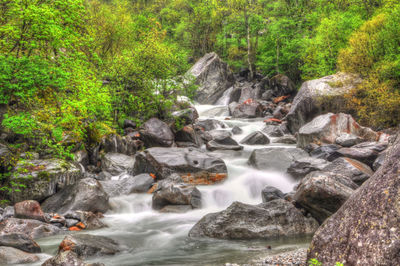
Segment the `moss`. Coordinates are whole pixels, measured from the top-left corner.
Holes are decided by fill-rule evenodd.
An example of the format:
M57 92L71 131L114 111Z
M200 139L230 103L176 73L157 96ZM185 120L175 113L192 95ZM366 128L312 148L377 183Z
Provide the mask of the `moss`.
M37 175L39 179L47 179L45 180L49 181L51 177L51 174L47 171L42 171L38 172L38 175Z

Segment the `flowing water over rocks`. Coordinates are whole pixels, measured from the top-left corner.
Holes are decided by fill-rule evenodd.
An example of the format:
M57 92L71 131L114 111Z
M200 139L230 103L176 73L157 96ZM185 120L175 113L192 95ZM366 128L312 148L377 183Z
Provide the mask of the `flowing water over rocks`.
M244 264L262 260L265 256L288 252L307 247L311 238L303 237L269 240L223 240L207 238L188 238L188 232L201 218L207 214L224 210L235 201L253 205L262 203L261 192L267 186L273 186L285 193L291 192L297 182L285 173L277 171L255 169L248 164L248 160L253 150L267 147L278 148L295 148L294 145L272 143L267 145L250 145L242 144L243 150L236 151L230 150L219 150L208 153L224 160L228 170L228 178L222 183L207 186L203 185L196 186L202 195L202 207L185 213L162 213L152 209L152 194L132 194L110 198L111 210L106 213L103 220L109 227L97 230L85 232L94 235L109 237L117 241L127 249L113 256L96 257L87 259L86 262L100 262L106 265L222 265L228 263ZM235 141L239 142L253 132L261 131L265 125L262 119L245 119L225 120L226 117L212 116L226 126L223 130L231 131L233 127L239 127L243 132L231 136ZM60 242L64 239L65 235L59 235L37 240L43 252L39 256L41 260L34 265L41 265L45 259L56 254ZM227 106L214 106L201 105L196 107L200 115L200 120L209 118L209 110L217 108L223 109ZM207 151L204 144L202 150Z

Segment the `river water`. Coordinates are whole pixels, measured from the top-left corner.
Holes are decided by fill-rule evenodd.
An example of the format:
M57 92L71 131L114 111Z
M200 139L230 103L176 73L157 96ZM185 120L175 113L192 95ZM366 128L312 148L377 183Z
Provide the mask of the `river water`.
M224 183L210 186L197 186L202 194L203 208L182 214L168 214L156 212L151 209L151 194L134 194L109 199L114 209L105 214L104 222L110 227L102 229L82 232L110 237L117 240L128 248L128 252L123 252L117 255L108 257L97 257L86 261L91 262L101 262L108 265L223 265L227 263L252 264L271 254L276 254L308 246L309 239L296 239L237 241L209 239L192 239L187 236L192 226L206 214L223 210L235 201L253 204L261 203L261 191L265 186L270 185L278 188L285 192L291 191L296 182L281 172L259 171L254 169L247 165L247 161L253 149L266 147L244 145L244 149L240 151L217 151L211 153L225 160L228 170L228 178ZM224 122L229 127L225 130L230 130L234 126L239 126L244 132L239 135L233 135L234 140L239 141L252 132L262 129L264 125L261 119L255 119L225 120L227 113L227 106L204 106L196 106L200 115L200 119L213 118ZM55 254L60 243L64 236L55 236L37 241L42 248L41 263L47 258ZM273 147L282 147L282 145L268 144ZM266 247L271 246L271 251Z

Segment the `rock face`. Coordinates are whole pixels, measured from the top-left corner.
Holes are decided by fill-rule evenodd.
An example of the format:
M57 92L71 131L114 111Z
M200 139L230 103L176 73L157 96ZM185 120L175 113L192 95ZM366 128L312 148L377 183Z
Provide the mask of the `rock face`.
M224 180L226 177L227 169L223 160L208 154L198 149L192 148L150 148L137 155L134 170L133 169L134 174L147 173L153 173L159 179L165 179L173 173L178 173L186 183L203 184L209 184Z
M135 176L125 175L127 176L120 180L115 180L99 181L102 185L104 190L110 197L114 197L122 195L127 195L133 193L143 193L148 191L151 187L154 181L154 179L148 174L142 174Z
M33 253L40 253L41 249L39 245L29 236L25 234L17 233L13 233L9 234L1 234L0 237L0 246L4 246L16 248L26 252Z
M318 228L318 224L315 219L306 217L296 208L289 202L281 199L277 199L269 202L254 206L238 202L235 202L225 210L221 212L208 214L201 219L189 232L189 237L209 237L223 239L267 239L279 237L299 236L303 235L312 234Z
M336 262L341 262L346 265L400 265L399 247L400 229L400 211L398 197L400 193L400 181L399 177L400 159L400 135L398 135L396 140L388 152L385 162L374 175L359 188L334 215L329 218L319 229L314 236L308 254L308 258L316 258L325 265L330 265Z
M294 196L295 201L308 211L321 223L340 208L343 204L351 195L358 186L347 177L336 173L328 172L312 172L301 181Z
M56 193L67 186L75 183L84 176L81 171L82 170L73 164L59 159L50 159L46 160L35 160L27 161L24 163L19 163L16 167L16 171L27 172L19 175L23 177L30 175L33 177L28 179L28 183L25 188L20 188L21 192L14 192L11 197L11 201L15 203L26 200L36 200L40 202Z
M33 254L28 253L12 247L8 247L0 246L0 263L1 265L20 264L25 264L37 262L39 259L39 257Z
M338 73L334 75L324 77L320 79L307 81L303 83L299 91L294 99L290 110L286 118L288 122L288 128L294 135L302 126L310 121L315 117L324 112L324 108L330 111L340 112L344 111L343 96L358 84L361 82L361 79L353 75L341 73Z
M259 131L255 132L254 132L247 136L239 142L242 144L253 145L265 145L270 143L270 141L268 137L263 133Z
M312 121L306 124L300 128L298 136L298 146L304 148L310 143L325 144L334 144L336 140L345 134L351 134L359 137L365 141L374 141L378 139L379 135L368 128L361 127L350 115L341 113L338 114L328 113L314 118Z
M102 170L107 172L114 176L126 172L130 171L133 167L134 163L134 158L130 156L119 153L106 153L102 159Z
M164 122L156 118L152 118L144 123L143 128L140 132L140 138L144 143L145 147L149 148L150 147L171 147L174 142L175 137L169 126Z
M221 97L225 90L232 86L234 81L234 77L233 74L226 63L221 60L216 53L209 53L200 58L196 63L187 73L188 76L193 76L196 82L199 86L195 100L202 104L213 104Z
M40 205L37 201L29 200L25 200L27 201L20 202L15 204L14 206L15 218L28 219L33 219L38 220L44 222L48 221L47 220L44 213L43 212Z
M94 256L114 255L122 250L118 243L112 239L107 237L94 235L84 234L79 234L75 235L69 235L64 238L60 245L59 250L64 251L70 250L75 253L81 258L86 258Z
M201 194L199 190L195 187L191 185L180 183L169 182L169 180L164 180L159 182L159 188L154 192L152 200L152 205L153 209L159 210L163 208L168 205L188 205L194 208L201 208Z
M56 212L60 214L68 213L66 212L71 211L75 211L79 210L81 211L98 212L105 213L110 207L108 200L109 200L109 196L104 190L101 184L97 180L90 178L86 178L81 180L77 184L66 187L66 188L43 202L42 207L46 212Z
M53 225L41 222L36 220L26 219L9 218L1 223L0 224L0 230L1 234L11 234L15 233L27 235L34 239L43 238L41 237L46 237L58 234L62 231L57 227Z
M256 168L261 170L265 170L270 169L268 170L286 171L292 163L296 160L310 156L306 152L300 149L296 148L264 148L262 149L258 149L253 151L248 161L248 163Z

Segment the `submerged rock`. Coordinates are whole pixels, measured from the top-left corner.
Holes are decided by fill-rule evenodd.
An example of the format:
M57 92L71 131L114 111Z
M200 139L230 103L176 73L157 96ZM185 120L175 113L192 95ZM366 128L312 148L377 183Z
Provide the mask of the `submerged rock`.
M305 217L300 210L296 208L288 201L281 199L277 199L258 205L249 205L239 202L235 202L225 210L221 212L208 214L201 219L189 232L189 237L209 237L223 239L270 239L280 237L289 237L302 236L312 234L317 230L318 224L316 220L310 217Z

